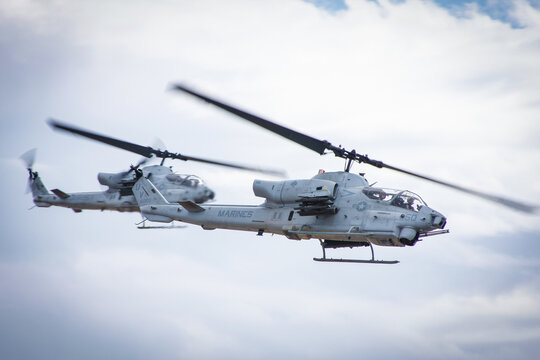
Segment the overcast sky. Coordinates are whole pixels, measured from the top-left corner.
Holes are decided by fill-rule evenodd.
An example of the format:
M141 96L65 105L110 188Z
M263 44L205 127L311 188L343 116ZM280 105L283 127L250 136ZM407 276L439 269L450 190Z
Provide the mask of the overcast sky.
M44 121L50 117L147 146L159 139L173 152L287 170L288 178L310 178L320 169L341 170L344 162L329 155L324 157L168 88L171 82L181 81L207 93L308 134L394 165L488 192L540 204L540 6L538 0L452 1L279 0L267 1L55 1L3 0L0 4L0 158L4 196L0 245L0 359L149 359L324 359L328 358L427 359L531 359L540 352L540 216L524 215L456 192L388 171L356 165L352 168L379 186L412 190L448 218L449 234L426 239L412 248L375 248L377 258L402 261L394 266L313 263L321 251L317 241L290 241L283 237L221 230L206 231L191 225L179 230L136 230L141 215L86 211L78 214L64 208L34 208L29 194L24 194L27 173L18 157L29 148L38 147L36 167L46 186L68 192L101 190L95 175L100 171L123 171L138 160L137 155L52 131ZM217 203L261 204L251 191L253 179L271 177L191 163L171 163L177 172L199 174L217 194ZM366 257L365 248L336 253L345 257Z

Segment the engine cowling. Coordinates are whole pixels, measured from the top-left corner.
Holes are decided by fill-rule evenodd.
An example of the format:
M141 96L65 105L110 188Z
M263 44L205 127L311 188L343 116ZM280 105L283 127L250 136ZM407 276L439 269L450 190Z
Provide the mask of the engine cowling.
M124 178L125 174L121 173L106 173L100 172L97 177L100 184L103 185L108 186L113 189L117 189L121 188L125 186L123 183Z
M315 179L307 180L268 181L262 180L255 180L253 183L253 191L256 196L264 198L269 202L277 204L292 204L307 201L311 201L316 202L321 201L332 201L336 198L338 184L334 181Z

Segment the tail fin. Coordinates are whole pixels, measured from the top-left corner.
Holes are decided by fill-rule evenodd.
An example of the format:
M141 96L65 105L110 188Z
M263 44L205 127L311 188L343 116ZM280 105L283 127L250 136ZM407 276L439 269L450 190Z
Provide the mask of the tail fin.
M43 196L44 197L51 194L44 185L41 180L37 172L34 172L29 169L29 175L27 188L27 192L31 191L34 204L39 207L50 207L51 204L43 200Z
M44 185L39 176L37 172L32 172L34 171L29 170L30 175L29 176L28 182L28 186L32 193L34 199L38 198L40 194L41 195L49 195L50 193Z
M28 171L29 175L27 186L27 192L32 192L35 201L40 195L48 195L50 194L46 188L43 184L37 172L33 171L32 167L33 167L35 160L37 149L34 148L26 152L19 157L25 164Z
M150 205L165 205L170 204L163 196L159 191L149 180L142 176L135 184L133 187L133 193L138 203L139 207Z

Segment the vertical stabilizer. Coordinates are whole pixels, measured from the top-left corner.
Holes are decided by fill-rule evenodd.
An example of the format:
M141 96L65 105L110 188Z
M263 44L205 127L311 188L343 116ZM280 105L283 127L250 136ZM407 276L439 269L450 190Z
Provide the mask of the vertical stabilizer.
M135 184L133 187L133 193L138 203L139 207L150 205L168 205L169 203L163 196L159 191L149 180L142 176Z
M40 194L41 195L49 195L50 193L44 185L42 181L37 172L32 172L30 175L29 179L29 183L32 194L34 199L38 198Z
M146 219L150 221L169 223L173 221L173 219L163 214L156 213L157 206L169 205L169 203L152 183L144 177L140 177L133 187L133 193L137 201L141 211L142 216Z
M35 161L37 149L33 149L29 150L20 156L20 158L25 164L28 171L29 175L27 186L27 192L32 192L35 201L39 195L48 195L50 194L42 182L37 172L33 171L32 167Z
M51 205L48 200L50 193L44 185L41 180L37 172L33 172L30 168L29 171L29 175L27 187L27 192L32 192L33 201L36 206L41 207L50 207Z

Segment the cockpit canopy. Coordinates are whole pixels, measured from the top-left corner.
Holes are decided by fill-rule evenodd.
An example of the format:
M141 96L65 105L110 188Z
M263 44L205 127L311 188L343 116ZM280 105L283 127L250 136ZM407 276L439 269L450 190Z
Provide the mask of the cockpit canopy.
M170 174L166 175L166 179L170 182L176 185L178 185L196 188L196 187L204 185L204 183L202 179L194 175L187 175L179 174L173 173L175 174Z
M377 200L388 204L417 212L422 207L427 205L421 198L420 196L409 191L405 190L400 190L381 188L367 187L363 189L363 193L370 199Z

